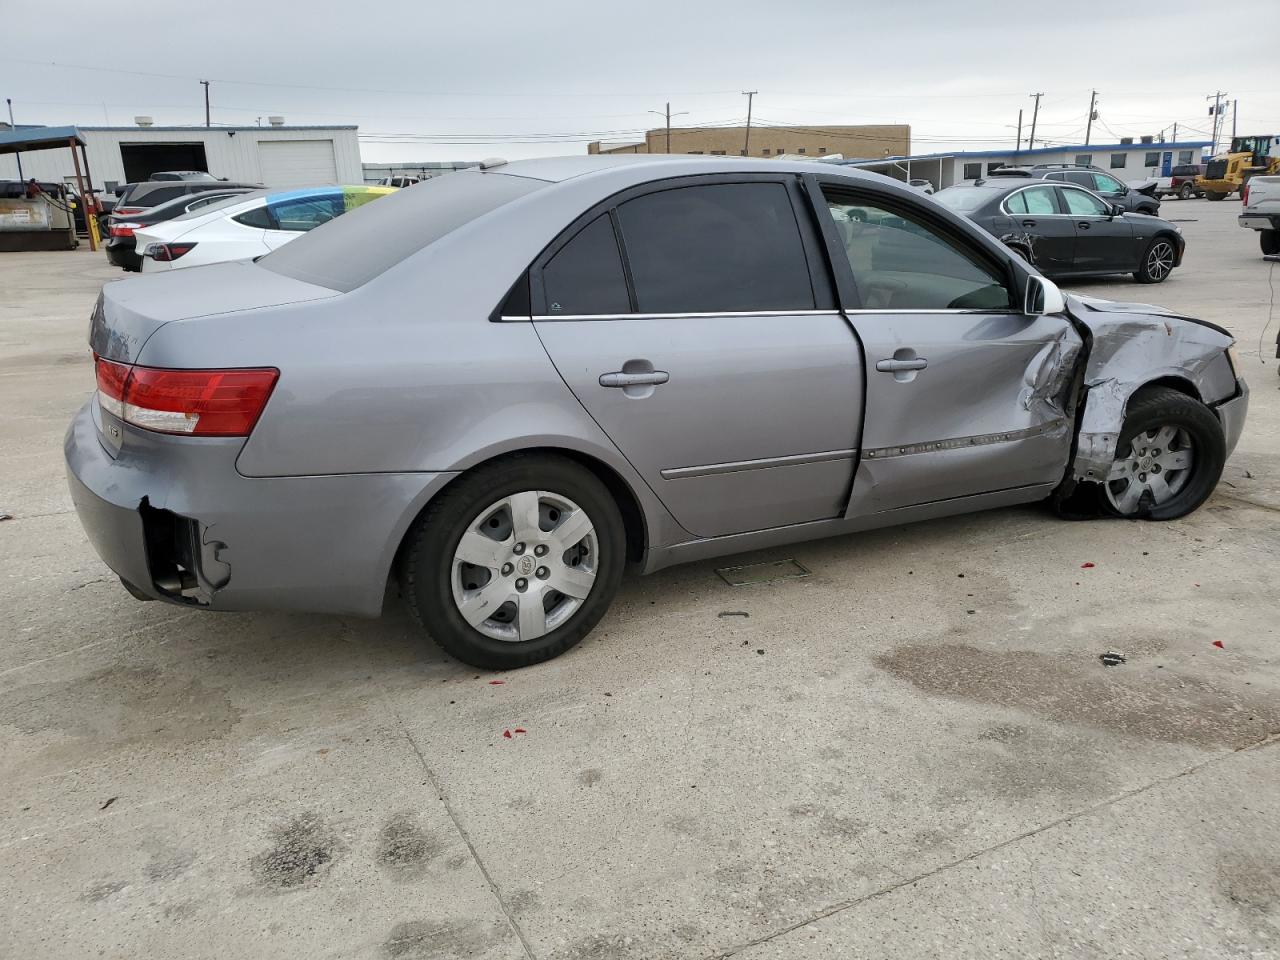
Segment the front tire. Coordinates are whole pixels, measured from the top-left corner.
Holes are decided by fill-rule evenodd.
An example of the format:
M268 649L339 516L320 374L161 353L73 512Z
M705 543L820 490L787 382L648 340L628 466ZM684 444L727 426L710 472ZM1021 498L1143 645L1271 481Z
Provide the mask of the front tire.
M1171 274L1176 258L1176 251L1172 240L1166 235L1158 235L1152 239L1142 257L1138 270L1133 274L1136 282L1149 284L1163 282Z
M483 669L508 670L548 660L576 645L602 618L616 593L625 564L626 536L618 506L603 483L587 469L561 456L516 455L488 464L459 479L431 503L409 534L401 565L402 591L413 615L442 648L459 660Z
M1112 515L1133 519L1171 520L1193 513L1210 495L1221 477L1226 457L1225 441L1221 425L1211 410L1193 398L1170 388L1157 387L1140 391L1132 398L1117 445L1117 454L1107 478L1100 488L1103 509Z
M1261 249L1264 255L1271 255L1280 254L1280 230L1274 229L1267 229L1259 232L1259 237Z

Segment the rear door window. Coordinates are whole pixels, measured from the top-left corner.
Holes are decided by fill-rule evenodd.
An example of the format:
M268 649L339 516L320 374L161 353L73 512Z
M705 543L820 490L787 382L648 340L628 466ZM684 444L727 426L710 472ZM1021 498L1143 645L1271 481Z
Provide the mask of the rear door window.
M1020 194L1026 207L1025 211L1029 214L1048 215L1057 213L1054 197L1054 188L1047 186L1039 186L1026 189Z
M542 271L542 280L549 316L624 314L631 312L631 307L624 270L610 215L606 212L583 228L551 258Z
M248 227L273 230L278 228L268 208L264 205L247 211L232 218L237 222Z
M686 186L643 195L620 204L617 214L634 285L637 310L642 313L706 313L813 310L815 302L802 236L786 185L774 181Z
M277 224L276 229L297 232L306 232L341 215L345 210L343 197L339 195L292 199L267 205Z
M966 247L907 210L889 209L867 199L847 197L836 191L827 191L827 204L846 252L854 280L865 308L898 310L987 309L1007 309L1012 301L1002 272L977 251Z

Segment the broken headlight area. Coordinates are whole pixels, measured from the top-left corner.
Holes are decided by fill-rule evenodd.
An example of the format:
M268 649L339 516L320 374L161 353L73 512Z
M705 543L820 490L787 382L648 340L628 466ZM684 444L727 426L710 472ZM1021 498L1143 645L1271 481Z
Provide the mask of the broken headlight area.
M210 528L191 518L151 506L145 498L138 507L143 523L148 568L154 590L166 599L179 603L208 606L215 594L230 581L230 567L221 557L227 545L210 537Z

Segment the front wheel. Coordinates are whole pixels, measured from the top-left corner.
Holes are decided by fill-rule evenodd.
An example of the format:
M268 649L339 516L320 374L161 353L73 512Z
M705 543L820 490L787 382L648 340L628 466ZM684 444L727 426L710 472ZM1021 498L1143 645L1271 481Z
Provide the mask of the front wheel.
M1104 509L1117 516L1136 519L1166 520L1180 518L1196 510L1211 494L1222 473L1226 454L1225 441L1220 422L1210 409L1193 398L1169 388L1159 387L1138 392L1131 400L1117 446L1117 454L1102 489Z
M412 530L402 558L401 578L403 593L413 614L441 647L460 660L480 668L505 670L542 662L568 650L589 633L606 612L618 588L625 562L626 540L620 512L608 489L590 471L567 459L545 455L518 455L486 465L463 477L434 500Z
M1173 242L1166 237L1158 236L1153 238L1144 254L1138 270L1134 274L1135 280L1140 283L1159 283L1164 281L1172 271L1176 258Z
M1259 236L1261 249L1264 255L1271 255L1280 254L1280 230L1274 229L1267 229L1259 232Z

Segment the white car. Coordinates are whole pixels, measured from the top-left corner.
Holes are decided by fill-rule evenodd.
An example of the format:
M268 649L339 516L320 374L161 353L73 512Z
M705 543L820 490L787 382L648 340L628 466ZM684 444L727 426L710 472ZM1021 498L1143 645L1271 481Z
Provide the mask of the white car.
M135 231L136 247L140 254L142 272L148 273L219 262L256 258L274 250L309 230L367 202L393 192L395 188L359 185L317 187L283 192L257 191L203 207L182 216Z

